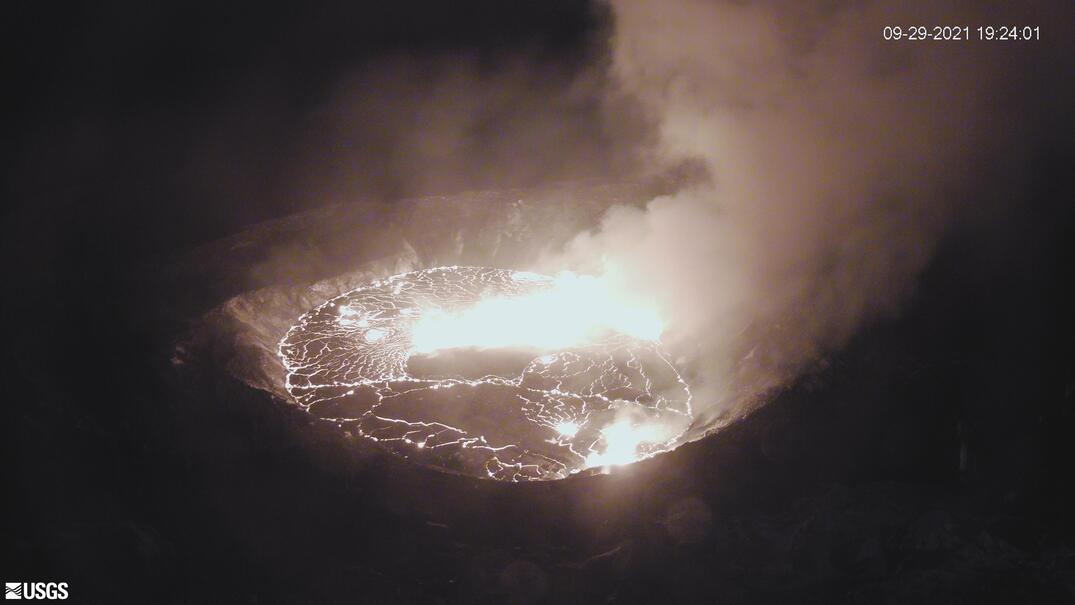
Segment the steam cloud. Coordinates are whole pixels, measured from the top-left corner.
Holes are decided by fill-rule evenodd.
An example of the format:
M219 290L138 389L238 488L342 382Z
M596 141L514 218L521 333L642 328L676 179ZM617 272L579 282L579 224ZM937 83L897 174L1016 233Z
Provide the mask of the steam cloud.
M825 353L845 343L864 322L898 312L948 224L998 188L1016 187L1024 153L1014 142L1042 130L1065 105L1060 98L1048 107L1026 105L1026 90L1042 85L1040 67L1071 52L1055 48L1065 19L1059 6L1019 4L1017 17L987 7L950 9L903 3L880 3L714 2L695 0L626 0L613 2L616 23L612 71L623 92L638 97L657 122L660 142L650 152L654 165L700 159L710 178L641 208L615 207L596 231L579 235L550 265L612 271L620 285L639 296L654 296L670 323L666 338L689 357L705 425L769 388L783 384ZM881 38L884 25L969 25L973 39L960 42L886 42ZM977 25L1015 23L1040 24L1053 40L1004 46L975 39Z

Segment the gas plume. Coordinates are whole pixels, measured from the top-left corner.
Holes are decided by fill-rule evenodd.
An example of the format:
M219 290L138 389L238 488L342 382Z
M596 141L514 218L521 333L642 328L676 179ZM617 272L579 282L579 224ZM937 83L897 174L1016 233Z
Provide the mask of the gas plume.
M690 160L703 162L709 178L640 207L617 207L608 212L597 230L581 234L547 264L612 273L623 290L655 298L668 324L664 339L686 353L705 426L766 390L780 386L847 341L865 322L896 313L907 299L948 225L994 191L1016 185L1026 149L1014 142L1032 140L1065 105L1060 98L1047 107L1024 102L1040 95L1026 93L1048 85L1040 69L1052 57L1064 62L1071 53L1061 48L1062 4L1019 4L1017 20L997 7L936 7L929 3L877 3L717 2L694 0L628 0L614 2L615 26L612 71L620 93L638 98L657 124L659 142L647 150L653 166ZM884 41L884 25L968 25L970 41ZM1007 45L977 39L976 26L1017 21L1052 31L1041 41Z

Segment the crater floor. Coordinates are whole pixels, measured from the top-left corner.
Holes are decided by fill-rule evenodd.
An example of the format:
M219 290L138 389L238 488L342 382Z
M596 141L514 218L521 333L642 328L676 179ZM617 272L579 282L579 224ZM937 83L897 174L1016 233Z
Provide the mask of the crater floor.
M612 332L584 345L555 350L456 348L428 353L415 351L411 328L428 313L454 313L490 297L515 298L548 289L554 281L547 276L499 269L471 267L442 267L397 275L362 286L330 300L304 314L280 342L279 354L287 372L285 386L295 402L314 416L334 422L343 430L372 440L413 461L460 473L511 481L560 479L582 470L620 460L642 458L673 448L691 419L691 392L660 343Z

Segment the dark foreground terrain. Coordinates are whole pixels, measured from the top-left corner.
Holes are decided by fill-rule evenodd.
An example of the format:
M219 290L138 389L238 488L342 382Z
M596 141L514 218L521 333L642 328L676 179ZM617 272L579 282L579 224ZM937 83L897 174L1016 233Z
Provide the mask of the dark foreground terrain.
M10 508L5 531L5 577L62 579L78 602L550 602L955 602L1060 603L1075 600L1075 547L1070 483L1075 413L1072 391L1070 299L1060 288L1066 231L1028 219L1042 231L998 249L988 272L968 271L958 232L949 239L904 317L877 323L744 421L711 437L615 473L553 482L510 484L444 474L409 465L237 379L234 364L250 361L223 345L183 345L196 317L251 285L222 274L248 275L265 235L247 234L246 256L226 253L196 272L189 265L222 248L209 245L182 259L151 260L54 284L56 295L14 315L4 360ZM489 207L499 194L446 198L437 203ZM466 254L496 257L490 242L476 241ZM324 252L343 244L308 233ZM273 242L295 237L263 226Z

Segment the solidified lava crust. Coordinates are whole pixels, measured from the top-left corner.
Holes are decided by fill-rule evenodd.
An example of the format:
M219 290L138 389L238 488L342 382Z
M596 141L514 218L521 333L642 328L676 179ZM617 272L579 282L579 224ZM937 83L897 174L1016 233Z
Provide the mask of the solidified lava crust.
M561 479L592 466L596 455L609 446L601 430L626 414L639 421L685 427L691 419L691 392L660 343L613 333L587 344L555 351L455 349L428 354L415 352L410 328L427 312L455 312L490 296L504 297L523 296L551 286L551 277L499 269L470 267L442 267L397 275L362 286L330 300L304 314L279 343L279 354L286 370L285 388L297 404L314 416L332 422L352 434L367 438L412 461L464 474L509 481ZM678 446L681 430L659 440L638 444L639 459Z

